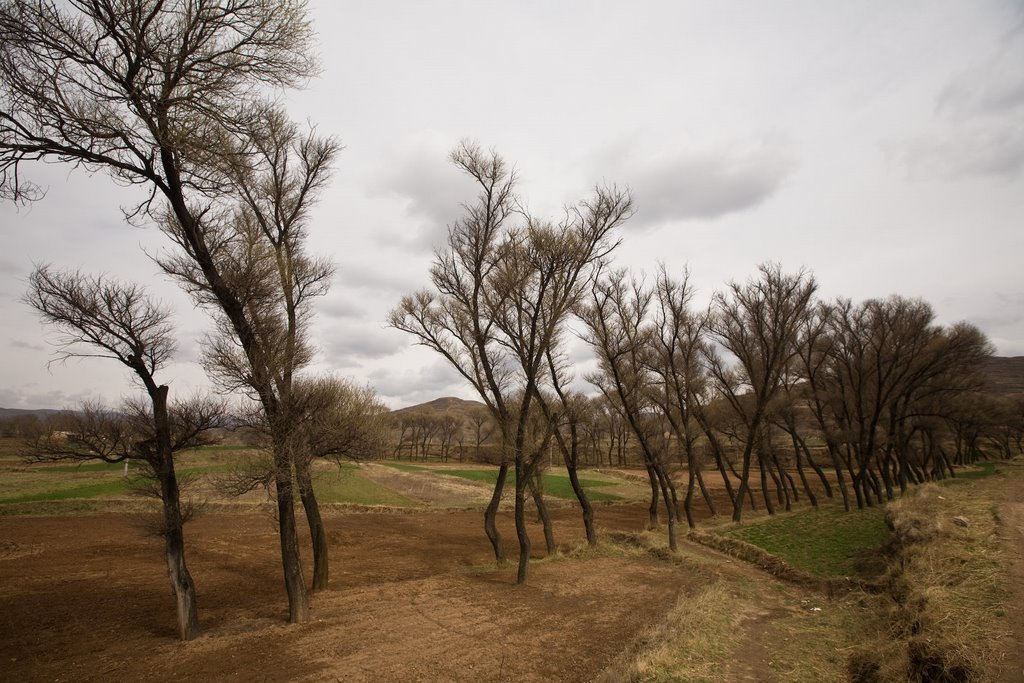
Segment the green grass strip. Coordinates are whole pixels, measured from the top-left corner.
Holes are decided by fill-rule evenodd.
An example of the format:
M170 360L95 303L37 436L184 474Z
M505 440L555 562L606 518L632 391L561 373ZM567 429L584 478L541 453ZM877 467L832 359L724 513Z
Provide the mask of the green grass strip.
M0 504L36 502L75 499L86 499L121 494L127 492L128 482L124 478L118 480L56 490L45 491L8 498L0 499Z
M447 469L391 462L384 465L403 471L436 474L458 477L469 480L488 484L492 486L496 483L498 471L494 469ZM570 500L575 500L575 494L572 489L571 482L567 476L544 474L543 479L544 493L553 497ZM595 479L579 479L581 486L587 490L588 499L595 501L606 501L619 500L620 496L589 490L596 488L615 485L615 482ZM516 478L514 473L508 473L506 481L507 486L514 487Z
M344 503L364 505L380 505L403 506L415 505L416 501L359 474L357 466L345 462L339 471L324 474L314 479L314 486L318 500L325 503Z
M543 478L544 494L563 499L576 499L568 476L545 474ZM493 486L497 482L498 470L472 469L462 470L434 469L434 473L458 477L473 481L488 483ZM592 479L580 479L580 484L585 490L605 486L613 486L614 482ZM593 501L608 500L618 500L618 496L597 491L587 491L588 498ZM516 477L514 473L508 473L506 483L510 487L515 487Z
M859 559L879 548L888 539L889 531L884 520L884 507L878 507L845 512L840 509L811 510L774 518L729 531L725 535L750 543L782 558L793 565L820 576L852 576L858 574Z

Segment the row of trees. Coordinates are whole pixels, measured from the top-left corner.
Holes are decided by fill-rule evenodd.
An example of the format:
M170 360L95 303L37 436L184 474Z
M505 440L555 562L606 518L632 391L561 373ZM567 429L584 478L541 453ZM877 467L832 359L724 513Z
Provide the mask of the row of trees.
M530 546L522 512L528 495L532 495L544 520L543 502L533 483L549 447L557 446L577 493L590 541L595 542L591 508L575 474L584 454L602 440L595 415L606 409L630 435L607 431L623 454L630 439L651 485L650 525L658 525L660 503L665 507L670 547L675 548L677 519L694 524L693 503L700 496L714 515L717 506L703 477L704 463L712 463L722 480L735 522L760 499L770 513L805 496L817 506L816 487L831 497L837 489L846 507L880 503L911 484L954 475L954 467L980 454L976 405L991 344L969 323L940 327L929 304L896 296L855 304L849 300L819 301L816 281L810 271L784 272L778 264L763 264L748 282L730 282L705 309L696 309L687 272L675 277L662 265L652 282L611 267L609 256L619 242L613 232L633 211L628 192L598 187L593 197L569 208L558 225L540 221L523 208L514 191L516 178L501 157L466 142L452 153L452 161L476 181L480 192L463 217L450 227L447 250L440 251L430 273L433 287L402 298L389 321L447 360L478 393L494 425L500 458L497 482L484 525L498 561L506 557L494 519L509 468L514 468L520 583L526 579ZM599 391L600 399L588 398L570 388L573 379L563 346L574 325L594 350L600 369L585 378ZM1012 418L996 432L1003 452L1009 453ZM676 462L686 466L686 492L676 492Z

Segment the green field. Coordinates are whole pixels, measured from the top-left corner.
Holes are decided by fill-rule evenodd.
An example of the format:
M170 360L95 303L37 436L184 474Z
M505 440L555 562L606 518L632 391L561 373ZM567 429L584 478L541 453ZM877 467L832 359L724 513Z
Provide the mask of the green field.
M757 522L750 525L728 531L724 535L750 543L782 558L793 565L820 576L851 576L865 573L866 565L870 566L870 556L888 539L889 531L884 521L885 507L877 507L846 512L837 507L816 510L810 509Z
M398 463L387 463L388 466L404 471L428 473L437 475L450 476L485 483L493 486L497 481L498 469L457 469L439 468ZM573 490L568 476L546 473L543 476L543 489L545 494L557 498L569 500L575 500L576 496ZM580 483L587 493L588 498L593 501L608 501L619 500L620 496L591 490L600 487L614 486L616 482L597 479L586 479L580 478ZM515 474L511 472L507 475L506 485L514 488L516 479Z

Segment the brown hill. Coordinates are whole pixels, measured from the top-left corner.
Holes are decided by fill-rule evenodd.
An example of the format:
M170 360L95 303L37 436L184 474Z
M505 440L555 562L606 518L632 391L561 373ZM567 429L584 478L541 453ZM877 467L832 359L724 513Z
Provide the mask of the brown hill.
M987 360L985 371L988 379L988 390L992 393L1001 395L1014 394L1024 394L1024 355L1014 357L992 357Z
M452 413L465 416L477 411L485 409L485 405L481 402L453 397L442 397L431 401L392 411L392 415L435 414Z

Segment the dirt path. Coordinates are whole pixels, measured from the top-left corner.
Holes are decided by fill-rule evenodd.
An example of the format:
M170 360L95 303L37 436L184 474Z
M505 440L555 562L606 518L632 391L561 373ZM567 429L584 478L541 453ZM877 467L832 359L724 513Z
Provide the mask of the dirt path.
M0 678L7 680L91 681L110 680L580 681L593 679L640 630L661 618L692 579L663 561L598 555L589 559L534 563L527 586L513 585L513 569L485 570L490 555L479 512L423 513L336 513L326 519L332 544L332 589L313 597L313 622L302 626L287 626L274 520L265 514L207 514L188 526L189 564L197 583L203 637L188 644L174 640L173 608L158 540L123 515L105 514L64 517L2 517L0 525ZM646 516L639 506L602 508L598 522L606 529L638 530ZM558 510L556 529L560 542L583 537L573 510ZM507 516L501 526L510 543L515 534Z
M1004 499L999 508L1000 524L1000 534L1004 543L1004 547L1010 559L1006 581L1009 593L1005 603L1007 628L1011 635L1005 641L1003 671L1000 681L1017 683L1024 680L1024 476L1013 476L1008 479Z

